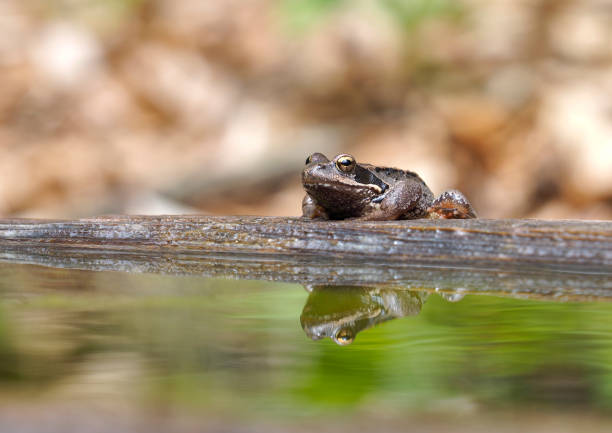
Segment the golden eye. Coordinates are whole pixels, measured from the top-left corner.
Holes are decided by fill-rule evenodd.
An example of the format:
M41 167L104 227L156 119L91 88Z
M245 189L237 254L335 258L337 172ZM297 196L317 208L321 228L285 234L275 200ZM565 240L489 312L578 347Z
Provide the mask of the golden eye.
M354 336L350 330L346 329L342 329L338 331L334 337L334 341L339 345L347 345L353 342L354 338Z
M306 165L310 164L312 160L312 156L308 156L305 162Z
M355 160L352 156L348 155L344 155L339 157L336 159L336 165L339 170L343 172L351 172L354 168L356 164Z

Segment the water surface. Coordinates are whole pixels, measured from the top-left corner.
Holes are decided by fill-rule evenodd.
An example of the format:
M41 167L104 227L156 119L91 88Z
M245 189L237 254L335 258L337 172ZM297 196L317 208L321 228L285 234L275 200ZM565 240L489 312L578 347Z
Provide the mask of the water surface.
M116 415L99 423L102 427L126 422L134 431L151 429L141 414L154 414L164 420L187 419L204 430L218 426L239 431L274 428L301 431L314 423L351 429L371 422L401 431L409 424L441 432L466 423L472 431L496 424L500 431L521 425L544 432L553 425L542 420L564 420L557 431L601 431L611 425L612 401L612 303L594 297L580 302L560 302L554 298L526 299L478 294L466 295L371 287L313 287L271 282L54 269L36 266L4 264L0 266L0 402L0 431L39 431L45 413L71 414L45 424L46 431L62 431L69 422L96 423L100 407ZM169 430L183 431L180 422Z

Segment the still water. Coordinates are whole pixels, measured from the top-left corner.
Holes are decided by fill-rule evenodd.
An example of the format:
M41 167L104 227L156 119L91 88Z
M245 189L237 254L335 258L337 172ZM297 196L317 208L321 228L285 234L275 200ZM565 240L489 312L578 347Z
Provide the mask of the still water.
M133 431L370 431L478 431L612 431L612 303L596 298L567 301L541 296L537 299L370 287L332 287L194 277L53 269L28 265L1 264L0 269L0 432Z

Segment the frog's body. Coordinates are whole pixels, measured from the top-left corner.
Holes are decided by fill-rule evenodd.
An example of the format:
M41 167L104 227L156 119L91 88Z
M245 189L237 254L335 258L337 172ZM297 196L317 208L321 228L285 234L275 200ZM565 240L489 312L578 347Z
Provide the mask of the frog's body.
M332 219L390 220L401 219L434 218L476 218L475 213L471 205L460 192L453 190L444 193L436 199L431 191L420 177L415 173L394 168L380 167L368 164L358 164L351 155L343 154L337 156L331 161L318 152L306 159L306 166L302 173L302 181L306 194L302 204L303 216L309 218Z
M300 317L302 327L308 337L314 340L318 340L328 337L341 346L352 343L358 333L389 320L419 314L422 306L428 297L430 293L398 289L355 286L314 286L307 289L310 293Z

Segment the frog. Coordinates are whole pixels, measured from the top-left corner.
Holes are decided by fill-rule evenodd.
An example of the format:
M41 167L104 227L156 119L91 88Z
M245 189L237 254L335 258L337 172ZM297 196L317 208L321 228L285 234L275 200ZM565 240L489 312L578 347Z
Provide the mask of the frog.
M373 221L418 219L422 218L437 219L464 219L477 218L476 212L465 196L458 190L450 189L436 197L419 175L411 171L357 162L352 155L345 153L336 156L330 160L324 154L316 152L307 157L305 167L302 172L302 183L306 194L302 202L302 213L304 218L316 220L368 220Z
M423 290L416 290L405 287L387 287L347 285L305 285L305 289L309 294L300 317L300 323L307 337L313 340L320 340L328 337L338 345L345 346L353 343L358 333L369 329L387 321L418 315L423 306L430 296L430 292ZM454 291L438 292L439 296L450 302L457 302L461 300L464 294L460 288Z
M348 286L318 285L305 288L310 292L300 317L300 323L307 337L313 340L320 340L328 337L338 345L343 346L353 343L358 333L388 321L408 316L417 316L429 296L429 292L380 287Z

